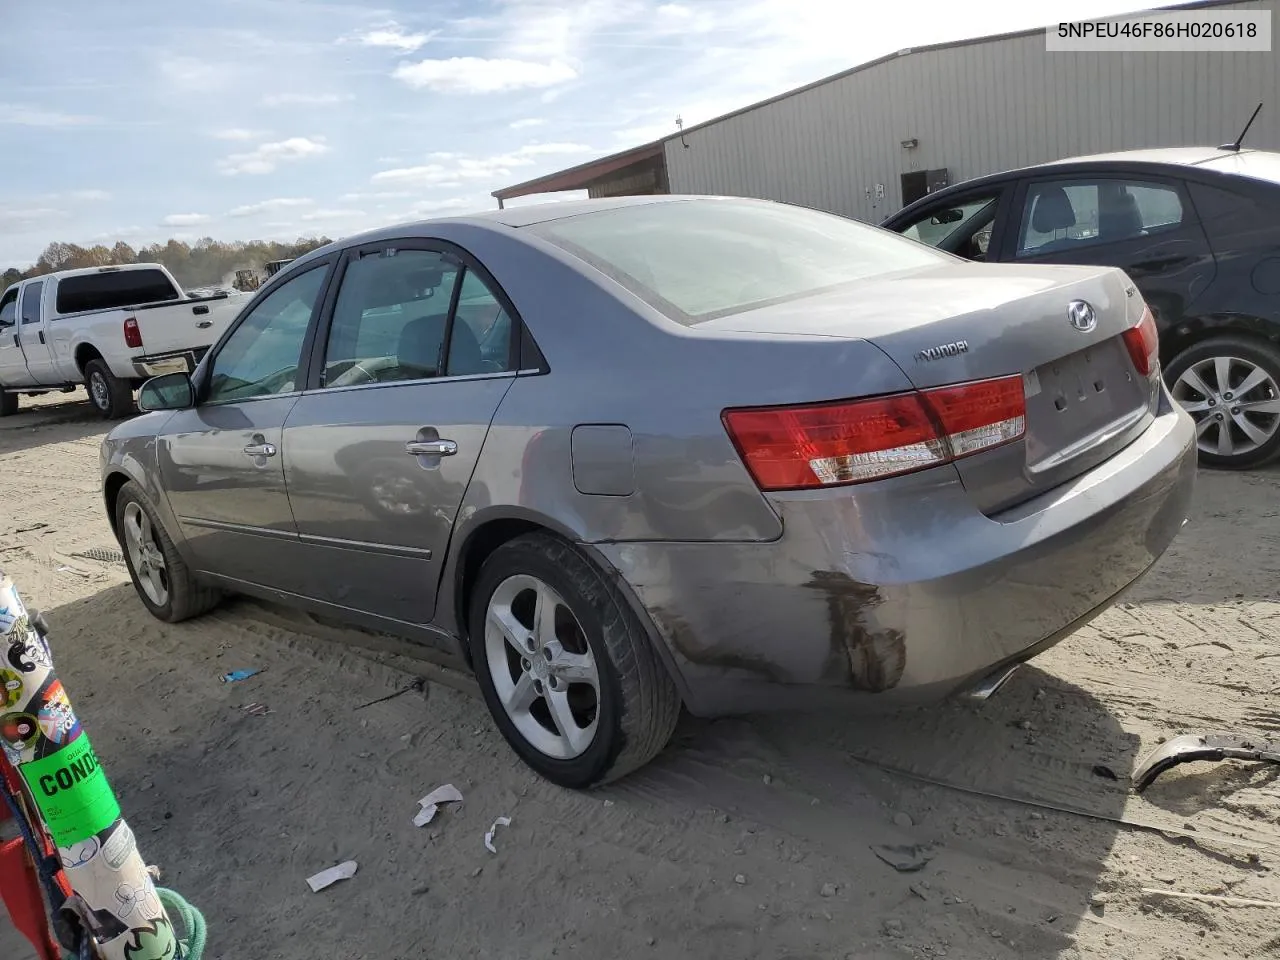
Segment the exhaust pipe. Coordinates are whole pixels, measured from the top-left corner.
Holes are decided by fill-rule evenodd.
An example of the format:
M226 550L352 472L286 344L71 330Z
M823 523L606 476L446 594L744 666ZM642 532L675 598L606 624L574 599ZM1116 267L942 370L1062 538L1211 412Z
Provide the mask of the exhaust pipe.
M1020 667L1021 663L1015 663L998 669L971 688L963 695L965 699L978 702L986 701L998 691Z

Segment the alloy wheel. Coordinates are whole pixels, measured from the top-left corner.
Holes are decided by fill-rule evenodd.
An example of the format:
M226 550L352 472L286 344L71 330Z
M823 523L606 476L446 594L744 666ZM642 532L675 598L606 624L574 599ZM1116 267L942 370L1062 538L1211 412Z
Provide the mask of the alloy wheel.
M90 375L89 383L92 400L100 410L107 410L110 404L109 389L104 377L96 371Z
M1215 356L1198 361L1182 372L1173 385L1171 392L1174 398L1196 421L1197 447L1203 453L1226 457L1248 454L1270 441L1280 429L1280 385L1268 371L1249 360L1231 356Z
M499 702L522 737L539 752L556 759L569 760L582 755L593 743L599 721L600 673L580 622L558 592L539 578L521 573L504 579L492 593L485 615L485 655Z
M138 584L152 603L158 607L164 607L169 598L169 580L163 552L156 540L154 529L149 517L137 502L129 502L125 508L123 516L123 524L126 546Z

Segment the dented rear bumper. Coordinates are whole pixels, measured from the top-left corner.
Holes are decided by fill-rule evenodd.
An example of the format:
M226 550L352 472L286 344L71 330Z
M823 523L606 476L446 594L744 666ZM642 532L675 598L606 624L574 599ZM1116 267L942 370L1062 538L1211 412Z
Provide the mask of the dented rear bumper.
M771 543L621 543L598 545L650 620L692 712L702 715L821 706L833 702L890 707L938 699L972 686L1003 665L1029 658L1068 635L1104 609L1160 557L1187 518L1196 460L1193 424L1163 393L1160 414L1140 438L1093 470L993 518L976 510L952 466L869 484L771 497L783 521L784 535Z

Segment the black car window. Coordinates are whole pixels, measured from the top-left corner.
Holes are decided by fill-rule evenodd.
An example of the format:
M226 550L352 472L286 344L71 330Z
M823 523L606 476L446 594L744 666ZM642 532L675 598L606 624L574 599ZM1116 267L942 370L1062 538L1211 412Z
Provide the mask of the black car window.
M327 265L320 265L289 279L259 302L223 343L212 362L208 402L243 400L294 392L302 387L297 381L303 344L327 271Z
M1183 222L1184 212L1181 199L1175 187L1157 183L1110 179L1072 179L1031 183L1023 207L1017 251L1017 256L1032 256L1049 253L1069 252L1078 248L1128 240L1175 228Z
M439 376L449 313L460 268L457 262L441 252L416 249L400 249L368 254L352 260L345 270L334 309L326 351L323 386L330 388L370 383L427 379Z
M960 200L956 203L939 208L935 206L911 221L899 231L906 237L973 259L985 259L998 199L998 192Z

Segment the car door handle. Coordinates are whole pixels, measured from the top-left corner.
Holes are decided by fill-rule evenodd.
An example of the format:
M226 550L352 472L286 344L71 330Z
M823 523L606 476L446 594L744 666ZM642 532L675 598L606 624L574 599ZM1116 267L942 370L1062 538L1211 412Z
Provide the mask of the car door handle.
M202 329L206 329L212 326L213 322L210 320L203 320L196 323L197 328Z
M193 307L193 313L196 315L205 315L209 313L209 309L208 305L198 305Z
M44 331L39 331L38 334L39 342L42 344L46 344L46 340Z
M453 456L459 451L457 445L453 440L438 439L436 440L412 441L405 444L406 453L411 456Z
M243 451L246 455L254 457L270 457L276 455L277 450L274 444L264 442L262 443L252 443L244 446Z

